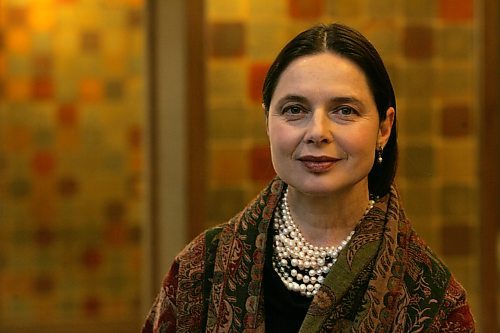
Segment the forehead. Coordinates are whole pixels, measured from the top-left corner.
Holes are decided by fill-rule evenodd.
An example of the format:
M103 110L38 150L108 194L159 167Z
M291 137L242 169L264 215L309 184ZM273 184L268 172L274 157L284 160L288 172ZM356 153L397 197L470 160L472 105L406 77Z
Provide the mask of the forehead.
M328 52L318 54L303 56L296 59L290 63L281 75L276 86L275 95L282 93L293 91L298 92L313 92L324 91L335 94L342 93L357 94L371 96L371 92L367 82L366 76L359 66L350 60L337 54Z

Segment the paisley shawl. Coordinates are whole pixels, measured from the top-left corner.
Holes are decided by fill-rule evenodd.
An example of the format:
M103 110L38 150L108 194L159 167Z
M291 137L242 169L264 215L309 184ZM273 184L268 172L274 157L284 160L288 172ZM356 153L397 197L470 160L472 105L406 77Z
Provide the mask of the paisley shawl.
M322 287L313 299L299 332L475 332L474 321L465 298L465 292L446 267L429 249L412 228L404 213L396 190L392 188L389 194L377 201L374 207L357 227L356 233L349 244L340 254L337 262L327 276ZM264 307L264 294L262 286L266 240L270 222L285 185L279 178L275 178L266 189L241 212L226 223L208 230L197 237L176 257L142 329L142 333L188 332L239 332L256 333L265 332Z

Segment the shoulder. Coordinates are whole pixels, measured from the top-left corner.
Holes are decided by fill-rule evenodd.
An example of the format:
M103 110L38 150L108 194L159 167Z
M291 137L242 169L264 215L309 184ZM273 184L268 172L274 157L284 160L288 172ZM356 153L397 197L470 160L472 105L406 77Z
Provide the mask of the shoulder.
M437 300L439 305L440 317L447 317L458 310L462 312L469 309L466 299L466 292L462 285L457 281L447 266L430 248L420 236L416 232L412 230L408 250L408 274L407 283L410 279L410 285L424 291L427 291L427 295Z
M226 229L229 223L224 223L208 229L204 231L187 244L179 253L176 257L175 260L176 263L180 264L187 261L190 262L198 260L202 260L206 255L211 253L215 253L217 248L221 233Z
M412 228L409 234L407 253L407 277L406 279L410 284L418 286L424 284L431 289L432 293L435 297L442 298L452 278L452 274L446 264L441 259L427 244Z

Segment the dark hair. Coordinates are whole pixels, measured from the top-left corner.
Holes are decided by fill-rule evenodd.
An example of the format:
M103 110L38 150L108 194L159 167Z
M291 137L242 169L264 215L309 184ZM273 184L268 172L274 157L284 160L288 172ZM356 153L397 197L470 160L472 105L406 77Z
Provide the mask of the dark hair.
M396 103L394 91L387 71L380 56L372 44L359 32L342 24L332 24L315 26L299 34L282 49L268 71L263 86L263 103L266 113L268 113L271 101L280 76L290 63L300 57L329 51L344 57L359 66L366 76L371 91L376 104L380 121L385 120L387 108L392 107L396 110ZM393 181L396 173L398 151L397 147L396 118L395 114L390 136L384 148L383 155L383 163L379 164L375 160L368 177L370 194L377 196L383 196L388 192Z

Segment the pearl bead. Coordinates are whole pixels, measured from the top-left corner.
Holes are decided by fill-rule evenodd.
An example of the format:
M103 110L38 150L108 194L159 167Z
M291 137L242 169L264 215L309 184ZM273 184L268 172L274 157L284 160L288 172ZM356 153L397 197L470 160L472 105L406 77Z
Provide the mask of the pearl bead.
M337 260L339 253L347 246L355 232L356 228L350 232L348 236L337 245L329 246L316 246L310 243L305 239L300 230L295 224L290 213L287 197L288 195L288 187L284 193L278 205L280 209L276 210L272 225L277 234L273 238L274 242L273 255L273 266L275 270L284 284L288 289L308 297L315 295L320 288L331 268ZM365 213L366 215L374 205L374 201L370 200Z

